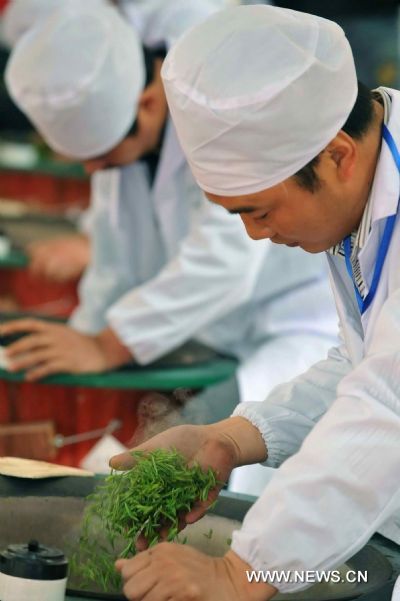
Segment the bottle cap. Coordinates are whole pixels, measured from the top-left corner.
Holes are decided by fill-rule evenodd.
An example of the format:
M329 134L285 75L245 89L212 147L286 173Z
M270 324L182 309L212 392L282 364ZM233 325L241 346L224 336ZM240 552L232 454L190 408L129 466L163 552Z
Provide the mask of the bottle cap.
M0 572L7 575L19 578L37 580L60 580L67 577L68 569L68 561L61 550L42 545L36 540L32 540L27 544L11 545L5 550L0 553Z

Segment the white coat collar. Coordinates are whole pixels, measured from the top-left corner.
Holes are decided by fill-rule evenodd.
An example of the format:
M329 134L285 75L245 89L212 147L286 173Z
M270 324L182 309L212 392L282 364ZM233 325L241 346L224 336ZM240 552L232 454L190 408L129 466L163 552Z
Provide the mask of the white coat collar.
M176 173L186 161L183 151L178 140L175 128L169 115L165 128L165 132L158 165L154 182L153 187L155 194L161 193L167 181L169 181L174 178Z
M372 213L372 224L377 221L385 218L396 213L399 199L400 181L399 171L386 142L382 140L382 146L371 191ZM389 88L384 88L390 95L392 99L392 104L390 116L387 126L397 145L400 149L400 92Z

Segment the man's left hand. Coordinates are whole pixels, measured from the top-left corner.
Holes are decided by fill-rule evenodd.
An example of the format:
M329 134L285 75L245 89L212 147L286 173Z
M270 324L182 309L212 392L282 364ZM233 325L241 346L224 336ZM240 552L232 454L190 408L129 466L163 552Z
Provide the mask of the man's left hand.
M246 571L252 568L236 554L230 550L224 557L217 558L208 556L188 546L172 543L160 543L128 560L117 560L116 565L117 570L121 572L124 582L123 592L129 601L269 601L277 592L275 588L268 584L253 582L249 583L246 576Z
M18 333L27 334L7 347L6 354L9 364L9 370L14 372L26 370L26 380L35 381L55 373L91 373L102 372L132 360L132 356L127 349L123 347L111 330L107 329L97 335L83 334L66 325L28 318L15 321L11 321L1 325L0 333L5 336Z

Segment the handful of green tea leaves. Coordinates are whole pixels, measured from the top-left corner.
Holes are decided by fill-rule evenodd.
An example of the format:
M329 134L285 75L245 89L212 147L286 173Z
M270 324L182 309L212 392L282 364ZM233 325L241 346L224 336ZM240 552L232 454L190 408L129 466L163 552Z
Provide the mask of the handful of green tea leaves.
M168 540L172 541L177 537L179 515L189 511L197 500L206 500L210 492L218 483L215 472L210 468L205 472L199 465L188 466L185 457L175 450L158 449L150 453L136 451L131 453L137 462L133 468L124 472L112 472L89 498L89 504L84 515L83 526L79 549L72 562L73 575L78 575L86 586L93 582L97 583L105 591L117 589L120 585L120 579L114 568L114 562L117 557L127 558L136 554L135 546L139 535L144 535L150 546L159 542L159 531L162 526L169 529ZM99 541L99 530L102 536Z

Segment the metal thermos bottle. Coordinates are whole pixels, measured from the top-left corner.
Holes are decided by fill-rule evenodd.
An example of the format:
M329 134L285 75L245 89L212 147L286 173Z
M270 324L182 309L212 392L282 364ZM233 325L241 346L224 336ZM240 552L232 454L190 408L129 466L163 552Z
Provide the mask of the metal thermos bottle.
M68 562L62 551L39 544L35 539L26 544L12 545L0 553L0 601L64 601L65 597L68 569Z

